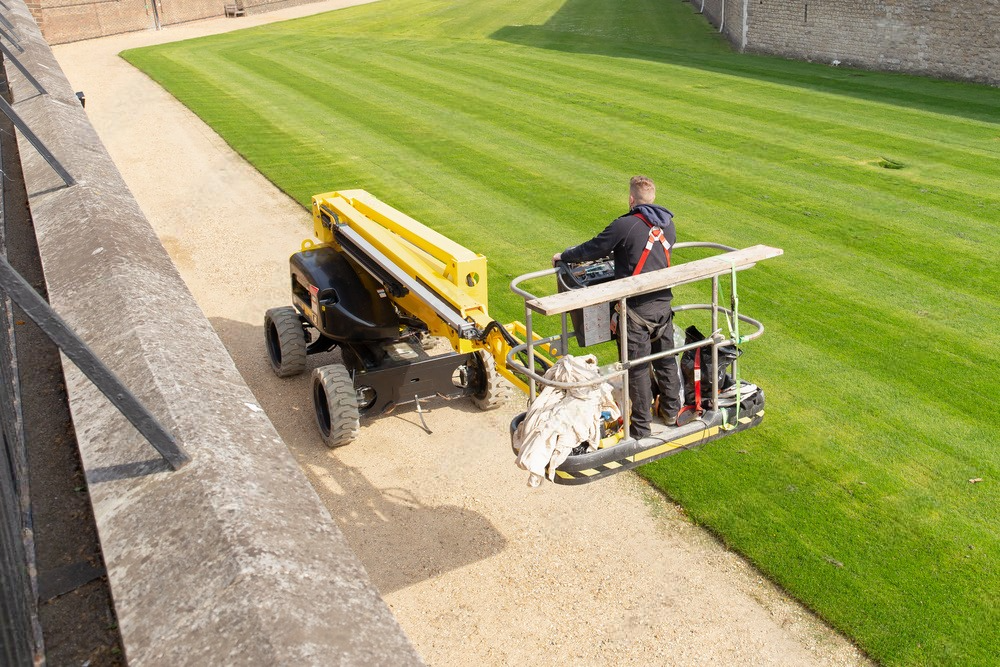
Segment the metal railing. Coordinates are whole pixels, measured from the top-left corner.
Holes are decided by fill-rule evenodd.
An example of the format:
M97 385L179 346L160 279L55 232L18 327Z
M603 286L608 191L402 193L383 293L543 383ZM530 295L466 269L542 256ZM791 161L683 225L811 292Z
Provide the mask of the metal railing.
M0 258L0 289L22 309L60 349L105 395L151 444L174 471L190 462L190 458L156 419L134 396L82 340L10 265L5 258ZM63 165L49 150L17 113L4 95L0 95L0 110L60 177L67 188L75 185L76 181ZM44 88L14 54L0 42L3 60L11 62L40 95L47 94ZM21 52L25 51L15 39L0 27L0 36L11 42ZM0 22L16 34L15 26L0 13Z

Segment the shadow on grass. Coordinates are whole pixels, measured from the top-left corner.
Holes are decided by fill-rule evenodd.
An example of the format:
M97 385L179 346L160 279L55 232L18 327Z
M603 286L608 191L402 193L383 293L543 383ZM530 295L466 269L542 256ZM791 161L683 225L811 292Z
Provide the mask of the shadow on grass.
M1000 124L1000 88L904 74L868 71L786 59L778 57L732 52L721 36L689 4L674 0L656 6L659 16L648 20L646 29L632 17L651 11L641 0L622 0L613 16L595 10L594 0L568 0L544 25L510 25L498 30L489 36L495 40L534 48L633 59L703 70L715 74L738 77L923 111Z

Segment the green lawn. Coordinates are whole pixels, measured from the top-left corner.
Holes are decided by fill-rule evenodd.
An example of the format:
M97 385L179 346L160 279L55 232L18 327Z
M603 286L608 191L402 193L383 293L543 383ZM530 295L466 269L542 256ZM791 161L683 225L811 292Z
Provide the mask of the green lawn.
M505 322L523 315L505 286L514 275L544 267L553 253L589 237L624 208L627 177L642 172L657 180L659 201L675 212L681 240L712 240L740 247L765 242L787 253L742 275L741 307L766 323L768 333L747 347L742 370L768 393L768 416L758 429L645 467L642 472L701 522L886 665L987 665L1000 660L1000 362L998 243L1000 239L1000 89L734 54L691 7L676 0L385 0L379 3L281 24L124 53L200 116L276 184L304 205L315 192L359 186L490 258L492 316Z

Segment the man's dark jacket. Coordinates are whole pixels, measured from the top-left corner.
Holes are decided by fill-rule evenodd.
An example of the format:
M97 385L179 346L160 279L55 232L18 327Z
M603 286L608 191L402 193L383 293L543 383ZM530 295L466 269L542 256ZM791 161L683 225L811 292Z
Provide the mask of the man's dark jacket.
M650 227L635 214L640 213L652 224L661 228L668 244L672 247L677 240L671 212L661 206L644 204L636 207L627 214L614 220L598 235L589 241L565 250L561 255L564 262L575 263L600 259L613 254L616 279L631 276L639 262L649 238ZM651 249L640 273L646 273L669 266L662 244L657 241ZM670 300L672 292L668 289L629 299L630 304L639 305L660 299Z

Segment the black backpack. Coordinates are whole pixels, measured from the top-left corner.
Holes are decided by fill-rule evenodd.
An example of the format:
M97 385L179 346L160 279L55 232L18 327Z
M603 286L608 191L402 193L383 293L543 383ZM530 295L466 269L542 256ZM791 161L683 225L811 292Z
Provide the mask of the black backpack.
M696 355L700 355L698 360L701 374L700 389L702 402L711 399L713 384L718 384L720 393L736 384L728 369L743 351L731 344L718 347L718 370L716 378L712 378L712 358L711 345L683 352L681 360L681 367L684 383L684 402L686 406L694 406L700 404L696 395L695 361ZM685 344L690 344L706 338L694 325L685 328Z

